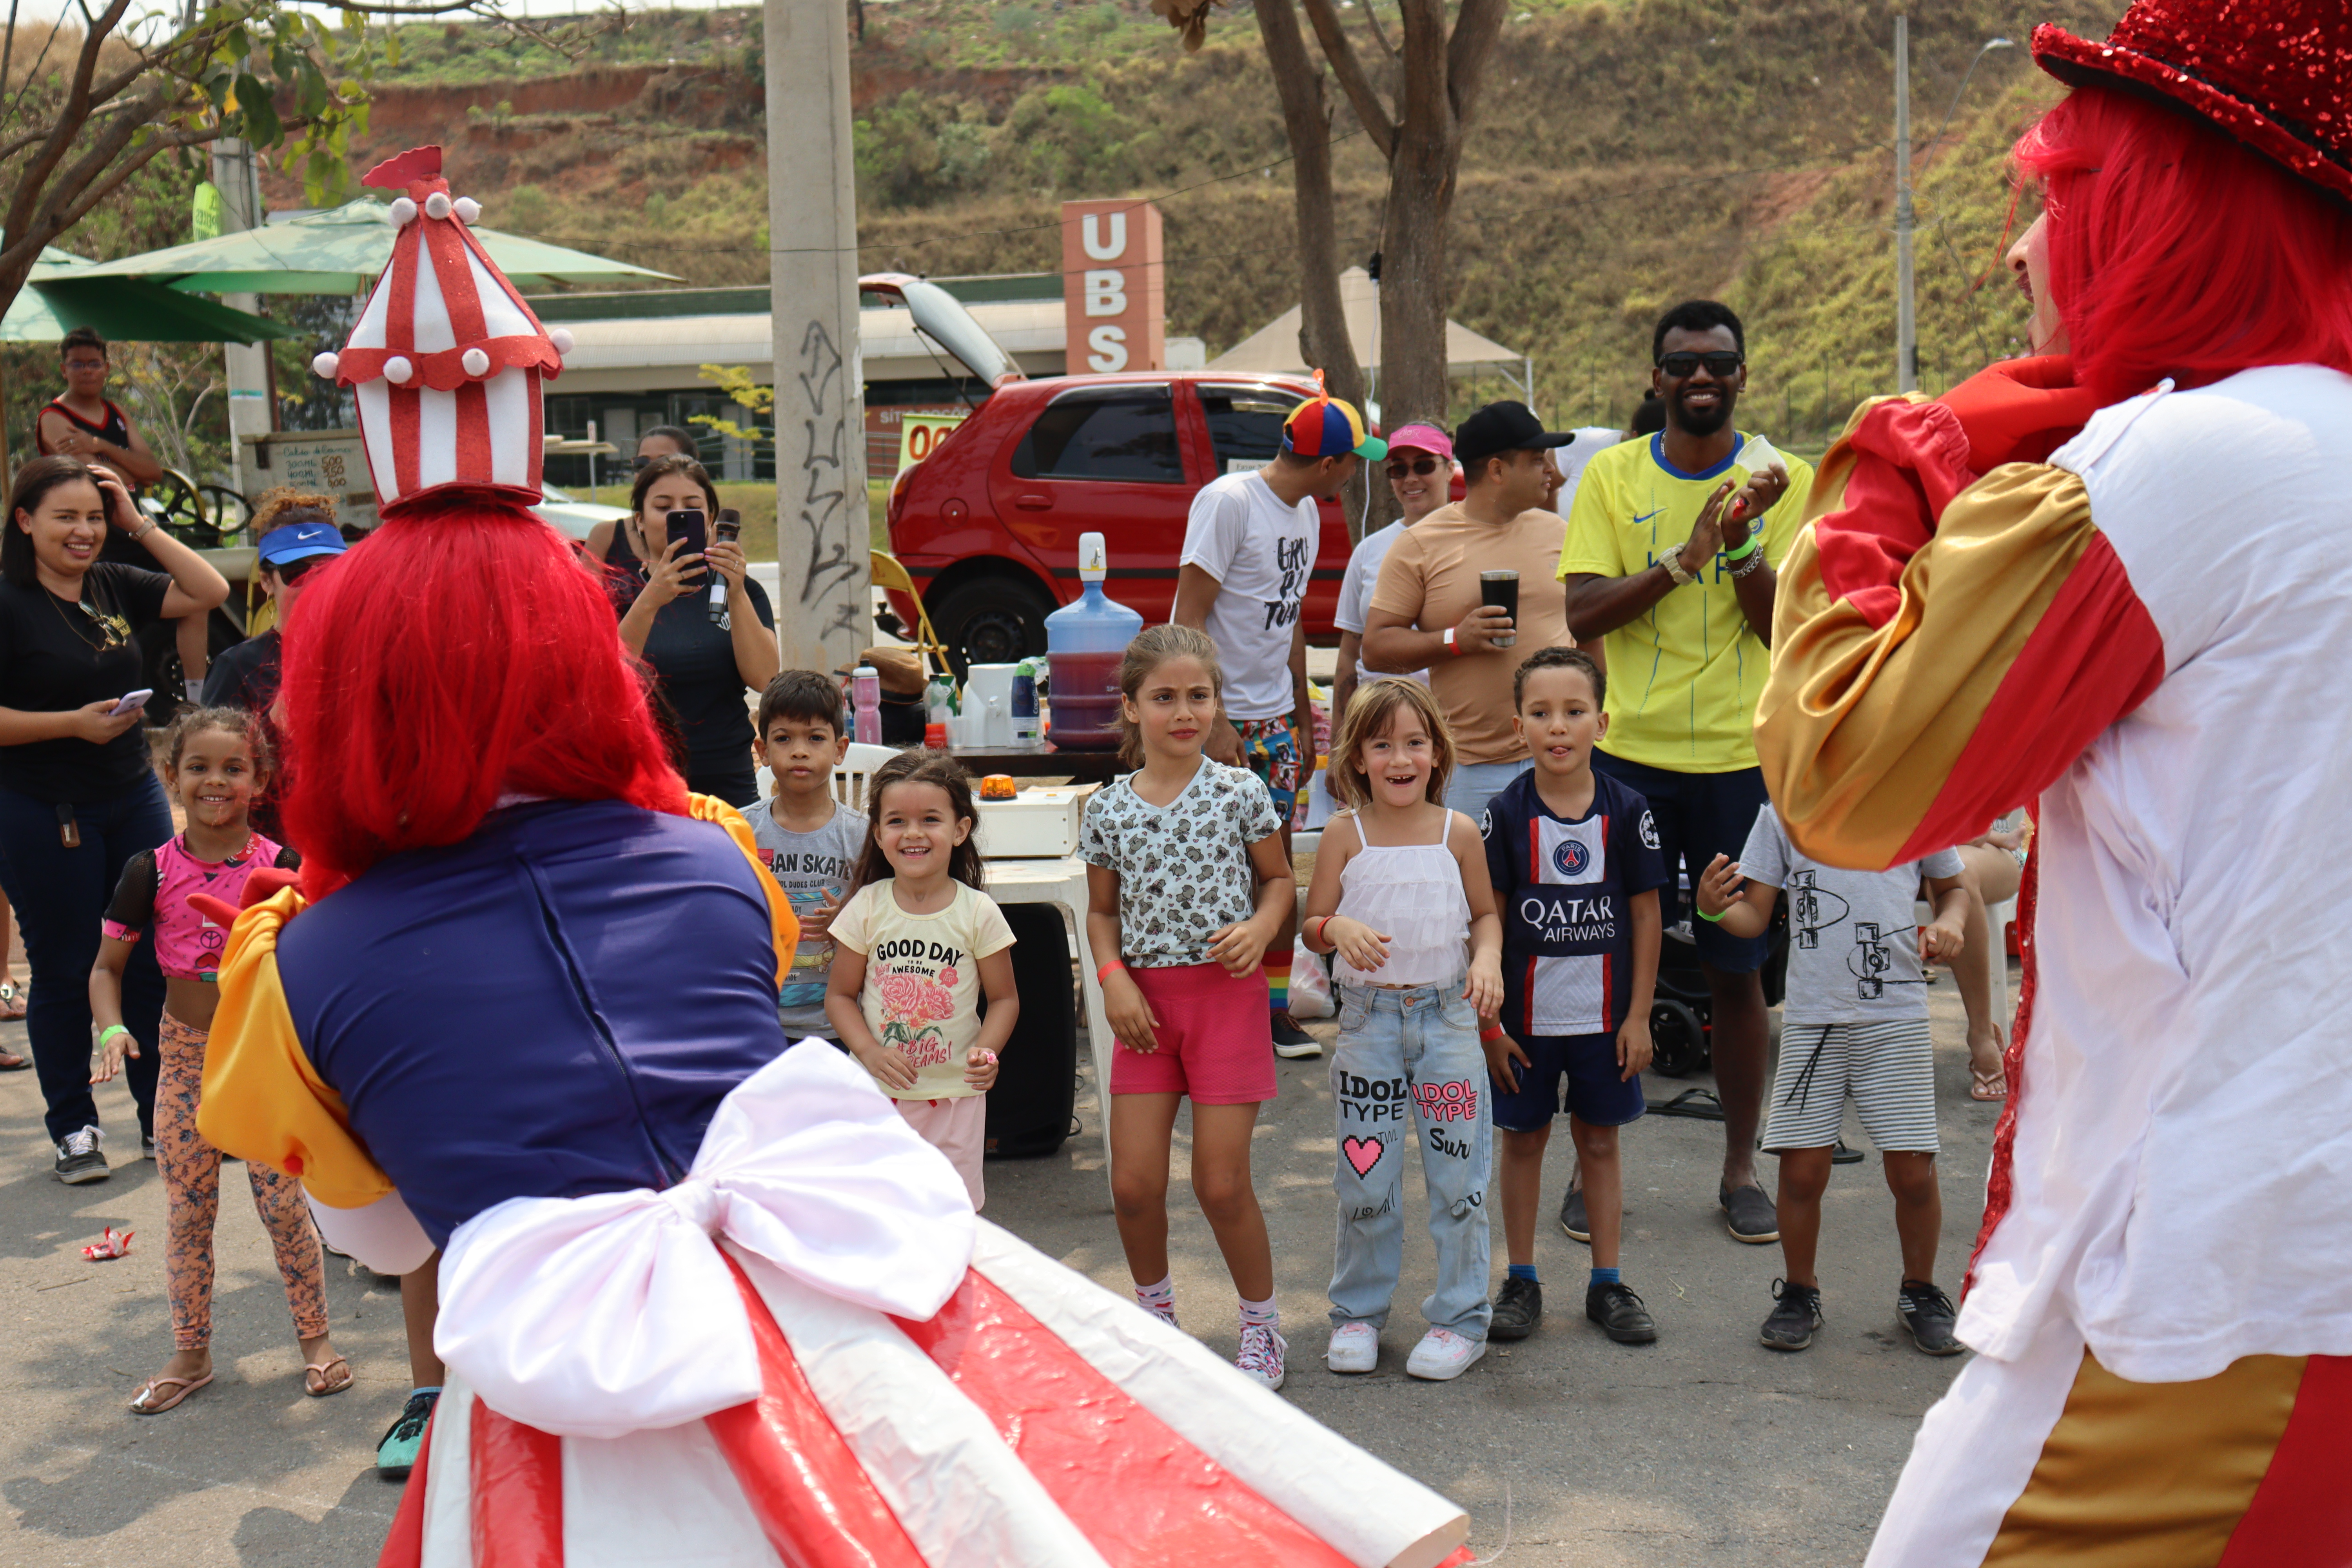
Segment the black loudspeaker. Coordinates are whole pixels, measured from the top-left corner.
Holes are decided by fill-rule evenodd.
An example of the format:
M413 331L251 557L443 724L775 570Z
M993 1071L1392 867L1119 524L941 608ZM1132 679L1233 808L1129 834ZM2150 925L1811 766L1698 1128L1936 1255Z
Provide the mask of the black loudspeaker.
M1072 1131L1076 1063L1076 995L1067 934L1060 907L1050 902L1002 905L1003 914L1016 940L1011 952L1021 1015L1001 1058L999 1076L987 1099L985 1151L990 1157L1036 1158L1056 1153Z

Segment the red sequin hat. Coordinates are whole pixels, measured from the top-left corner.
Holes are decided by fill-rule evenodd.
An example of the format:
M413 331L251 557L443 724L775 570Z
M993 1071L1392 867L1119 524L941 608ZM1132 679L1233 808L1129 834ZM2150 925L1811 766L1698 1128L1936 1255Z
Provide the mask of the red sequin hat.
M2352 192L2352 5L2346 0L2134 0L2105 44L2095 44L2046 23L2034 31L2032 42L2034 58L2050 73L2071 85L2115 85L2167 99L2305 178L2345 196Z
M312 362L317 375L354 389L358 418L383 515L432 498L467 494L529 506L541 500L542 435L541 380L560 374L570 334L547 331L467 227L480 213L472 199L450 197L437 146L405 151L368 172L363 184L404 192L385 211L398 229L391 260L373 288L346 347Z

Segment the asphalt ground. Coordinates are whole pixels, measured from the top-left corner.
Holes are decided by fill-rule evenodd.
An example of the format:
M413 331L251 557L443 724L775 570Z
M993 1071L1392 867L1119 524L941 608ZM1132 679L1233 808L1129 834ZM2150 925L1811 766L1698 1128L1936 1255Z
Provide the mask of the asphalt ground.
M1257 1129L1257 1185L1273 1233L1293 1403L1471 1510L1475 1548L1516 1565L1748 1564L1783 1557L1819 1565L1859 1563L1920 1417L1963 1362L1918 1355L1895 1323L1893 1210L1874 1162L1839 1167L1826 1200L1822 1268L1828 1326L1809 1352L1779 1355L1756 1344L1780 1251L1730 1241L1714 1203L1721 1125L1653 1114L1626 1131L1626 1280L1645 1296L1662 1334L1652 1347L1616 1346L1581 1319L1586 1252L1547 1217L1538 1245L1549 1315L1532 1339L1492 1351L1456 1383L1425 1384L1402 1374L1433 1272L1417 1175L1408 1174L1405 1268L1377 1373L1343 1378L1323 1368L1335 1155L1326 1060L1282 1062L1280 1093ZM396 1288L330 1258L331 1331L358 1374L353 1389L327 1400L306 1398L283 1294L239 1166L226 1166L215 1303L215 1382L173 1413L142 1418L126 1403L171 1350L163 1264L163 1194L155 1166L136 1158L131 1105L119 1083L100 1094L116 1171L110 1182L69 1189L53 1180L33 1073L0 1078L0 1565L343 1565L373 1563L399 1497L372 1473L373 1444L399 1411L408 1385ZM1108 1210L1096 1099L1080 1082L1080 1133L1048 1159L990 1163L988 1216L1112 1289L1129 1283ZM1948 978L1932 989L1946 1210L1940 1279L1954 1290L1978 1215L1996 1108L1969 1100L1958 1002ZM1180 1122L1172 1242L1184 1323L1223 1354L1235 1348L1234 1297L1185 1184L1185 1125ZM109 1225L137 1233L129 1258L88 1263L79 1251ZM1570 1141L1560 1130L1546 1175L1548 1206L1568 1178ZM1707 1080L1649 1079L1653 1103ZM0 1026L0 1048L25 1049L22 1024ZM1849 1114L1846 1141L1867 1146Z

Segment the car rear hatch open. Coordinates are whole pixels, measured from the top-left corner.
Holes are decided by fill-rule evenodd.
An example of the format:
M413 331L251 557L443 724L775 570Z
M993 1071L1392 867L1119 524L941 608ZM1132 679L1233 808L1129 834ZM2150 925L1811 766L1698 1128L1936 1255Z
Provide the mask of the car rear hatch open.
M1012 354L997 342L957 298L942 287L912 275L882 273L861 276L859 285L864 302L908 311L913 329L929 349L942 357L942 373L953 378L958 365L983 389L975 405L996 386L1025 378ZM875 345L867 345L869 359Z

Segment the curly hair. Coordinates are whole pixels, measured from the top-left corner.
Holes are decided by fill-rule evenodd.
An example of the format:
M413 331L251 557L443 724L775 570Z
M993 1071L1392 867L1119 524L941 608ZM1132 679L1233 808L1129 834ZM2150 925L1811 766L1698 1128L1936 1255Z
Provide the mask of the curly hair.
M256 539L273 528L289 523L319 521L339 525L333 499L321 493L301 491L290 486L278 486L264 491L256 500L248 530Z
M266 724L258 713L238 707L200 707L184 710L176 716L166 731L164 742L166 769L176 774L187 740L197 733L215 729L235 733L247 742L257 773L267 775L274 772L274 758Z

